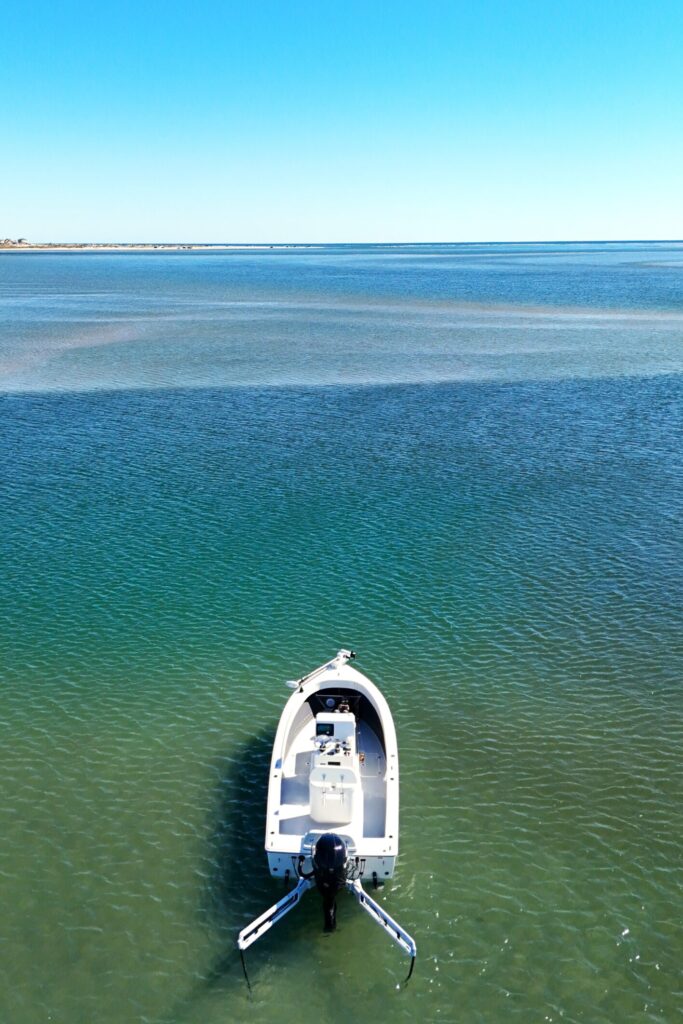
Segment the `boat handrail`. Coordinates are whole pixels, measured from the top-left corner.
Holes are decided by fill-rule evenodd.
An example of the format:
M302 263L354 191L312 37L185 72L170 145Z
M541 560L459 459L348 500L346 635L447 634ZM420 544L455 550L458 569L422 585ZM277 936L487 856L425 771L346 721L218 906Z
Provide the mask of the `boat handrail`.
M286 685L290 688L294 690L303 686L303 684L309 681L319 673L328 669L345 664L356 657L356 652L349 649L341 649L334 658L298 679L286 681Z

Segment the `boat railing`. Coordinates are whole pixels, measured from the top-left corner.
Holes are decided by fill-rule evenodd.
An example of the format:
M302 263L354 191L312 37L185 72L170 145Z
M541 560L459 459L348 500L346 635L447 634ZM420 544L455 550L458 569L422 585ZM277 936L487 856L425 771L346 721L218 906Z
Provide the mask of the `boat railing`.
M292 689L301 689L305 683L321 672L344 664L356 658L356 652L349 649L341 649L334 658L296 680L287 680L286 685Z

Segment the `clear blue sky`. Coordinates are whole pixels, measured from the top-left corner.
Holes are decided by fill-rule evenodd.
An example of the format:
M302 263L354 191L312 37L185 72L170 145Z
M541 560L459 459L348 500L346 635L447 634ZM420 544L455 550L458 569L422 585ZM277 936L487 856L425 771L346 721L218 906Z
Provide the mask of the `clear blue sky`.
M191 2L7 0L3 6L0 74L0 236L24 235L34 240L383 241L683 237L683 4L681 0L561 2L528 0L281 2Z

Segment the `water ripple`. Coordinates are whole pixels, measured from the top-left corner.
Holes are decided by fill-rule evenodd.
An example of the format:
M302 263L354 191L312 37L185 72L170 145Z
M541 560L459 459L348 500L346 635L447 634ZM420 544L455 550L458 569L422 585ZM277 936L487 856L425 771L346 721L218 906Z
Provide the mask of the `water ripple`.
M2 1018L14 1024L143 1021L280 1020L291 1011L302 1024L341 1012L355 1019L526 1021L674 1020L680 1007L681 687L681 454L683 378L333 389L212 389L0 398L2 555L0 582L1 766ZM279 893L266 876L261 840L270 742L287 691L282 685L346 643L358 647L361 667L384 688L396 717L402 770L401 853L396 881L378 897L417 938L421 957L409 989L396 990L404 964L379 931L344 900L337 935L325 938L315 897L253 951L254 1001L249 1006L233 948L235 931Z

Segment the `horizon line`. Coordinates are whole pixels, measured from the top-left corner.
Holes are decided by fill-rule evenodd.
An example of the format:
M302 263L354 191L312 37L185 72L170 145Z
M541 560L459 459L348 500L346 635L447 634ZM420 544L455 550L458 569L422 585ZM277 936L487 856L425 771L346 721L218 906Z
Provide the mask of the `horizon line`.
M169 240L86 240L82 239L41 241L24 239L24 235L14 239L0 240L0 250L27 249L34 247L69 246L142 246L263 247L366 246L434 246L457 245L491 245L514 244L524 245L543 244L683 244L683 238L616 237L612 238L518 238L439 240L403 240L397 241L377 240L369 241L299 240L275 241L271 240L245 241L240 240L210 241L181 239Z

